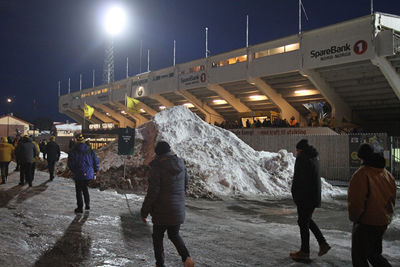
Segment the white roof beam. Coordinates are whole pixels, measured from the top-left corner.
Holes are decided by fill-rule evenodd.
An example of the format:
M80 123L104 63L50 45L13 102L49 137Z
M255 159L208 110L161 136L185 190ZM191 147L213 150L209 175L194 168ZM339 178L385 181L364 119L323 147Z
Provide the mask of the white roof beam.
M335 118L338 123L338 126L342 126L343 118L350 122L352 121L352 112L350 108L334 90L321 76L318 72L310 69L304 69L299 71L310 80L314 85L321 93L331 106L332 108L332 114Z
M301 124L303 119L300 117L300 113L283 98L281 94L279 94L268 84L263 80L260 78L249 77L248 80L249 83L255 85L257 88L259 90L269 98L279 109L281 113L282 117L282 119L287 119L285 120L290 121L290 119L293 115Z
M122 110L126 111L127 114L130 118L134 119L136 123L136 128L149 120L143 116L139 114L133 114L129 112L127 112L126 106L118 102L113 102L112 104L116 106Z
M174 92L182 96L189 101L206 116L206 120L205 121L211 124L213 124L216 122L220 123L224 121L224 120L223 116L222 116L210 107L197 98L186 90L181 90Z
M392 88L398 99L400 99L400 77L399 75L388 60L386 58L378 56L371 60L374 65L378 66Z
M133 122L128 118L127 118L116 111L108 107L103 104L96 104L95 107L97 107L101 109L105 112L107 112L114 118L119 122L119 127L124 128L128 126L129 127L133 128L135 127L135 123Z
M234 109L240 113L251 112L251 110L237 98L226 90L226 89L221 86L217 84L208 84L207 87L210 90L215 92L222 98L230 104Z

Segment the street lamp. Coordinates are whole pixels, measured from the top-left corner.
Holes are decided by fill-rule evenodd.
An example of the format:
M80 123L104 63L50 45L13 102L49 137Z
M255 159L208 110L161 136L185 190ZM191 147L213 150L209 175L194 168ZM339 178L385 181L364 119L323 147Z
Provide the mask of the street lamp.
M7 98L6 100L8 105L8 109L7 124L7 138L9 135L9 122L10 110L10 106L12 102L12 99L11 98Z
M112 6L108 11L105 16L104 25L105 30L110 37L108 45L106 47L104 64L103 77L103 82L107 84L114 81L114 67L113 38L122 32L126 24L127 17L125 12L121 6Z

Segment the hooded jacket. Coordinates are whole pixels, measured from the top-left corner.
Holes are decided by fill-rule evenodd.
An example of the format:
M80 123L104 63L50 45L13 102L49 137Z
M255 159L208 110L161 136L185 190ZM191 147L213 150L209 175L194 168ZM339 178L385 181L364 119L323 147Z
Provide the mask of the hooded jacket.
M6 137L2 137L0 145L0 162L9 162L13 159L12 158L14 152L14 148L13 145L9 144L7 139Z
M46 155L47 161L52 162L58 161L60 157L60 150L59 146L56 142L52 141L48 142L45 148L45 149L47 153Z
M319 161L318 157L318 153L315 148L311 146L307 146L305 149L300 152L296 159L293 179L292 186L291 190L293 199L297 206L309 207L313 208L320 207L321 203L321 183Z
M348 211L349 219L353 222L376 226L385 226L390 224L394 210L396 195L396 189L397 191L395 180L391 173L385 169L385 160L379 153L375 153L366 159L364 165L359 168L352 176L348 190Z
M188 174L183 159L169 153L159 156L150 163L150 171L149 184L146 196L141 209L141 215L144 219L151 213L153 223L159 225L179 225L183 223L185 218L185 194L188 184Z
M17 159L22 163L32 163L34 162L34 158L38 156L39 152L36 146L32 142L31 138L27 137L23 137L22 142L19 142L16 151Z
M94 178L94 173L98 171L99 166L99 162L97 157L94 152L87 144L83 143L77 143L70 152L68 156L68 164L67 162L68 167L74 174L74 180L90 180Z

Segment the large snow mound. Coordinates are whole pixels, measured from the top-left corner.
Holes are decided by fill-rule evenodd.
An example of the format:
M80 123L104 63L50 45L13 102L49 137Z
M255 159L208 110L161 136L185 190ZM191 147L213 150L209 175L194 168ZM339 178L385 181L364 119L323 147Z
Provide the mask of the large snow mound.
M190 176L192 180L191 187L202 187L212 194L223 196L243 195L248 196L261 195L272 198L282 198L289 197L294 168L295 158L292 153L282 150L277 153L273 153L262 151L256 151L246 144L230 131L208 124L184 106L174 106L158 113L148 122L136 129L135 146L134 156L117 156L115 143L111 149L107 148L99 151L101 162L100 171L110 174L109 170L123 166L124 161L130 166L136 168L147 165L154 157L154 147L157 142L163 140L170 144L172 152L184 159ZM337 195L343 195L343 190L333 186L322 180L322 194L323 200Z

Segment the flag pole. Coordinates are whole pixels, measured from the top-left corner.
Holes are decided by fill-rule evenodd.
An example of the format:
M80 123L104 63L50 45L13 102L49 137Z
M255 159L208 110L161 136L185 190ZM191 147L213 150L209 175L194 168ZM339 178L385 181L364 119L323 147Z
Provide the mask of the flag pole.
M248 39L249 41L249 17L247 14L246 19L246 47L248 47L249 43Z
M205 56L207 59L208 55L208 26L207 28L206 26L205 31L206 36L205 36L206 38L205 43L206 47Z
M129 76L129 60L128 62L129 58L127 56L126 61L126 78L130 77Z
M174 40L173 56L173 66L175 66L176 62L176 40Z
M93 89L95 86L95 69L93 69L92 74L92 82L93 80L92 85Z

